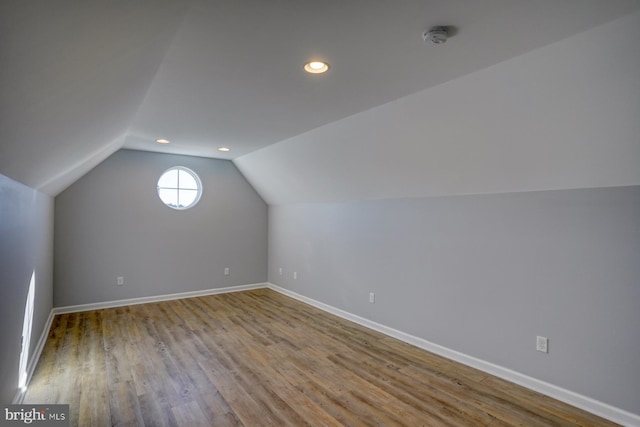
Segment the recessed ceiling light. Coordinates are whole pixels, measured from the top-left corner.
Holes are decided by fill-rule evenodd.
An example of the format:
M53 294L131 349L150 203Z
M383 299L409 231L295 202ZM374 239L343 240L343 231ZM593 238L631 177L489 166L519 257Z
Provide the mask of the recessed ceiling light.
M231 151L230 148L226 147L220 147L219 146L218 151L224 152L228 152Z
M162 144L169 144L170 142L170 141L166 139L162 139L162 138L160 139L156 139L156 142Z
M304 69L308 72L314 74L318 74L326 72L329 68L329 64L326 63L321 61L310 61L304 65Z

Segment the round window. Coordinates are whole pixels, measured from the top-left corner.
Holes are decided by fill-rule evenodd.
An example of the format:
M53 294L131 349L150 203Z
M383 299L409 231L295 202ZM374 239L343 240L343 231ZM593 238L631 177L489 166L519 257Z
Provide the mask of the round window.
M158 180L157 189L160 199L168 206L173 209L182 210L190 208L197 204L202 194L202 184L196 173L189 169L181 166L176 166L165 171Z

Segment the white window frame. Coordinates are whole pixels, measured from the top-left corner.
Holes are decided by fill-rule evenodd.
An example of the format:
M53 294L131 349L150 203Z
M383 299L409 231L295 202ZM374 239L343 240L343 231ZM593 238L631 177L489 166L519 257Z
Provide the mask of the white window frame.
M203 188L202 182L197 173L187 167L181 166L173 166L162 173L158 179L157 192L158 196L165 206L175 210L185 210L190 209L197 205L202 196ZM194 191L191 189L181 188L179 180L180 171L186 172L193 177L197 184L197 188L196 197L192 203L187 206L179 206L180 198L180 191L183 190ZM159 185L160 181L164 175L173 170L178 171L178 178L177 187L162 187ZM160 190L177 190L177 198L178 206L174 206L164 201L160 195Z

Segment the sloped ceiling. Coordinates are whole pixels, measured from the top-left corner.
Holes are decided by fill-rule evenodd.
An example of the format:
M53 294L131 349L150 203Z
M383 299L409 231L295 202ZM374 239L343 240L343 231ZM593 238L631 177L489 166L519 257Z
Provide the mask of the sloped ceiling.
M298 203L477 194L636 185L640 183L640 14L635 13L496 65L323 126L238 158L234 162L270 205Z
M259 150L277 143L277 150L285 150L310 131L437 86L629 14L640 7L638 0L458 0L400 0L384 2L361 0L299 1L226 0L94 1L4 1L0 6L1 103L0 130L0 173L54 195L120 147L231 159L248 175L260 181L270 163L258 156ZM444 46L424 46L420 34L431 25L455 25L455 34ZM313 77L302 72L303 63L316 57L332 64L328 74ZM304 199L284 195L276 184L259 190L273 202ZM365 167L397 159L396 154L365 154ZM160 137L173 141L165 147L153 142ZM221 145L232 148L226 155L216 150ZM454 163L441 165L443 170L459 167ZM342 160L351 164L357 154Z
M48 0L34 1L13 0L0 2L0 88L1 92L0 139L0 173L33 187L56 194L92 167L121 147L128 127L158 69L175 30L182 20L188 3L176 0L96 1Z

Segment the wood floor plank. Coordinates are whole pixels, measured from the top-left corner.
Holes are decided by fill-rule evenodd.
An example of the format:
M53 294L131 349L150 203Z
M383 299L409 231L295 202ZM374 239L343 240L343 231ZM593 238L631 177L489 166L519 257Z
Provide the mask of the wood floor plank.
M220 426L233 426L231 427L243 426L240 420L236 415L228 404L220 394L221 393L217 392L201 393L195 398L199 406L206 419L211 421L211 425Z
M313 381L306 381L296 386L299 390L320 407L328 414L341 424L346 426L359 427L377 425L377 421L372 418L370 414L365 414L365 417L361 417L354 411L346 406L341 398L343 394L334 394L325 389L320 385Z
M466 419L470 425L482 425L487 424L478 421L476 417L462 413L461 406L444 398L444 394L434 388L420 388L399 376L390 375L390 372L386 372L379 366L349 358L343 355L337 355L329 357L336 365L346 369L350 369L375 387L387 389L398 401L419 409L421 416L430 419L435 425L467 425ZM419 419L410 421L421 421Z
M178 426L185 427L197 427L210 425L207 419L206 419L197 402L192 402L173 407L172 410Z
M171 407L162 395L162 392L150 393L138 395L137 400L138 400L142 422L141 426L175 427L178 426L178 422L175 417Z
M101 375L91 374L83 374L82 381L80 386L82 391L80 395L79 405L77 415L77 425L106 426L111 426L111 412L109 403L108 388L106 382L101 379ZM73 421L76 418L72 416Z
M71 425L182 426L473 426L610 426L614 424L593 415L474 369L422 350L269 290L249 291L59 315L55 317L46 343L25 398L26 403L69 403Z

